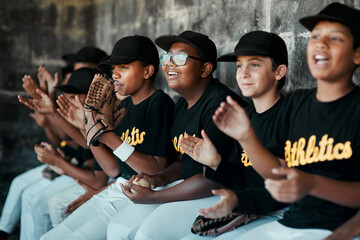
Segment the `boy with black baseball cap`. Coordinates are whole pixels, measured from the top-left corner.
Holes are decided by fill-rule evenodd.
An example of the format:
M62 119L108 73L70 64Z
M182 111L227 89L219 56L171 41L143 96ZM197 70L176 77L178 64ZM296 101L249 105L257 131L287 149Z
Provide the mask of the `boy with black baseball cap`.
M282 109L284 118L278 123L283 125L284 151L284 157L288 168L281 167L278 159L264 148L257 139L244 111L230 99L218 109L214 117L215 124L227 134L237 139L246 152L255 169L263 175L267 174L265 185L272 196L278 201L291 203L290 210L285 212L283 219L257 227L242 235L238 239L323 239L345 221L355 215L360 206L360 174L360 104L360 90L352 81L352 76L356 68L360 63L360 47L359 43L360 23L360 11L339 3L332 3L325 8L317 15L300 19L300 23L313 32L307 47L307 59L311 73L317 80L317 88L297 91L287 96ZM237 123L235 127L230 120Z
M180 141L183 151L199 162L209 167L205 173L206 177L232 190L223 189L212 191L216 195L220 195L221 199L216 205L199 211L203 217L199 216L192 229L193 233L201 235L221 235L220 239L233 239L241 233L259 225L279 219L279 214L269 214L285 207L287 205L278 202L272 198L265 188L263 178L253 168L245 152L237 142L228 160L223 161L204 131L203 139L191 136L187 136ZM243 95L252 99L254 105L245 109L258 138L274 155L281 158L283 154L283 149L280 143L279 134L280 127L278 123L280 116L280 110L284 102L284 98L278 91L284 86L288 63L287 49L284 40L276 34L263 31L252 31L241 37L233 52L219 57L217 61L230 62L235 62L237 67L236 80ZM232 222L219 223L224 219L229 220L233 211L242 214L238 217L233 217ZM248 224L230 232L224 233L241 224L240 218ZM202 237L190 234L184 239L202 239ZM252 223L248 223L253 219L257 219L260 215L265 216ZM199 150L202 154L197 154Z
M90 148L100 165L109 176L117 178L115 183L99 193L77 209L60 224L43 236L41 239L65 239L80 236L85 239L105 239L107 226L113 216L125 208L134 204L122 193L120 186L133 175L143 171L153 174L163 169L167 164L170 153L170 137L169 132L172 121L174 103L169 96L162 91L154 87L154 80L158 70L159 58L156 47L150 39L144 36L135 35L122 38L116 43L110 56L104 59L100 64L112 67L112 78L115 89L120 95L130 95L121 102L126 110L126 114L116 129L102 134L98 139L101 144L96 147L91 144ZM158 205L147 205L148 214ZM135 210L132 217L142 217ZM125 220L130 216L121 215Z
M176 35L164 35L157 38L154 42L167 52L160 55L160 63L169 87L181 95L175 106L174 117L174 123L171 129L171 136L173 147L177 152L177 156L173 163L158 174L152 175L144 173L137 175L137 179L145 177L155 186L167 186L165 190L154 191L137 186L131 182L123 186L124 194L134 202L155 205L163 203L144 220L138 221L138 225L142 222L136 234L135 239L178 239L187 234L196 215L197 209L201 206L212 205L218 200L218 196L211 196L211 189L220 187L219 185L206 179L203 175L203 165L195 161L189 156L181 151L179 141L183 136L190 135L200 136L201 130L205 128L220 153L226 157L236 142L220 132L211 119L212 115L219 104L228 94L238 99L241 105L245 106L248 104L218 80L213 78L213 72L217 66L216 62L217 52L215 44L207 35L189 30ZM119 218L116 224L112 221L108 227L126 237L136 227ZM136 194L131 193L131 189L136 190ZM168 217L172 211L172 218Z
M75 71L76 70L81 67L87 67L96 68L96 65L99 64L102 59L108 56L107 53L97 47L87 46L80 49L75 53L71 53L63 55L62 58L66 61L74 65L73 67Z

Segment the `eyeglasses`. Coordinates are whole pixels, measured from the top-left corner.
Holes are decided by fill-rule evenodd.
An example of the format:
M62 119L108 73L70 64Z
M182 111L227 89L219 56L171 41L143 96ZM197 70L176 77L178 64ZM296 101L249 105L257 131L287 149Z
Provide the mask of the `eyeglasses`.
M202 59L195 57L182 53L174 54L166 53L160 55L160 59L161 65L168 65L169 61L170 62L171 57L172 58L175 65L176 64L178 66L183 66L186 64L187 58L191 58L196 60L203 61Z

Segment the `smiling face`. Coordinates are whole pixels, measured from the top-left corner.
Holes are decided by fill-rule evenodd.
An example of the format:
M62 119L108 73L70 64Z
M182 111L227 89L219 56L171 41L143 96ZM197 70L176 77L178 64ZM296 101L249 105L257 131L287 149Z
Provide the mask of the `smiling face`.
M276 74L276 70L272 70L272 63L270 57L254 56L237 56L236 67L237 65L236 79L239 87L242 93L245 97L258 98L262 96L267 93L270 89L274 89L275 92L277 88L277 82L280 78Z
M185 66L177 66L171 58L170 62L166 65L161 67L167 81L169 87L174 90L181 94L181 92L185 91L188 89L190 89L201 81L201 65L202 67L201 61L191 58L187 58ZM167 53L173 54L178 53L182 53L199 58L197 51L195 48L187 44L180 42L174 43Z
M121 95L123 96L136 94L144 85L146 80L144 76L145 76L145 71L146 67L144 67L139 61L135 61L127 64L116 65L112 66L113 70L112 77L114 81L115 90Z
M312 74L316 79L331 82L340 81L345 78L350 79L355 67L355 64L358 60L358 51L353 49L353 37L349 29L344 25L337 22L321 21L316 25L312 31L310 40L307 47L307 59L310 70Z

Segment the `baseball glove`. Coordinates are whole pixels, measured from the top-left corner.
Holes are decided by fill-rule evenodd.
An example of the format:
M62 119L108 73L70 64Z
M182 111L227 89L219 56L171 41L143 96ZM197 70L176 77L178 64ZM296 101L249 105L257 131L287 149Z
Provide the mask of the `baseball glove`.
M122 110L120 103L120 101L116 98L113 83L102 74L96 74L93 79L88 92L84 105L85 125L87 146L93 145L96 146L99 144L97 140L103 133L114 130L120 122L119 119L121 120ZM116 119L114 119L114 112L116 115Z
M243 214L231 212L231 213L221 218L209 219L211 218L206 218L200 215L197 217L191 229L192 233L197 234L201 236L216 236L226 232L231 231L240 226L248 223L259 218L261 216L253 215Z

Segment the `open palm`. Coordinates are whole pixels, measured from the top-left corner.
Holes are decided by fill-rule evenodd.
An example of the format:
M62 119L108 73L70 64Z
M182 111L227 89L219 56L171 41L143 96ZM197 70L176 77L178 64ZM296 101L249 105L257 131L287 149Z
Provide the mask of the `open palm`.
M57 103L59 107L58 111L61 116L70 123L74 126L79 129L85 129L84 111L84 107L77 96L75 98L75 102L73 103L64 95L62 95L58 97Z
M220 130L229 136L237 140L241 139L244 135L250 128L250 121L246 113L242 107L235 101L229 96L227 98L227 103L223 102L220 106L215 112L213 119L214 122Z

